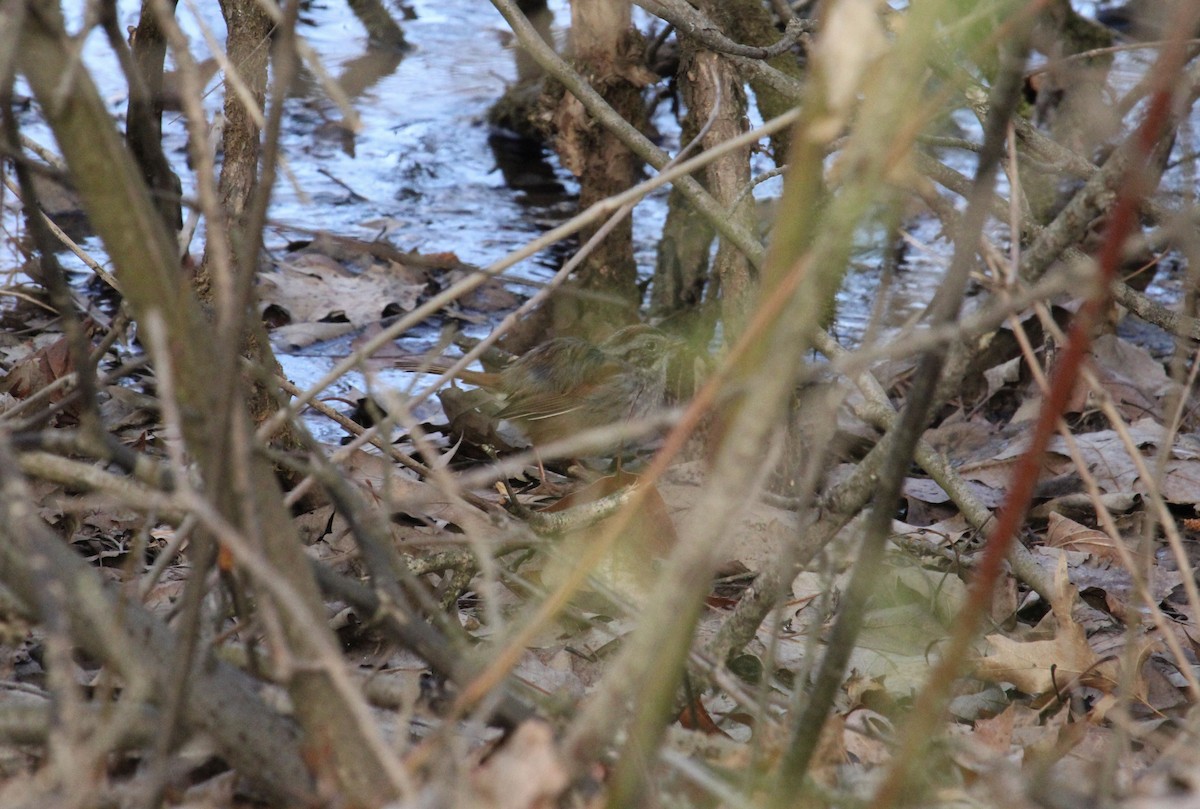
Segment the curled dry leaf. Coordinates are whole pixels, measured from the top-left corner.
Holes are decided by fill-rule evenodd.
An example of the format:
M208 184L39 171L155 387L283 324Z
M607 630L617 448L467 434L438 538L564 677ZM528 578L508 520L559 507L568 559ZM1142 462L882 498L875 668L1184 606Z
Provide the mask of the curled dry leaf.
M0 382L0 389L18 399L24 399L63 376L74 370L69 353L65 335L40 348L16 363L5 377ZM52 397L52 401L59 401L66 394L64 390Z
M1163 415L1161 406L1162 398L1175 387L1160 361L1156 360L1146 349L1114 335L1101 335L1094 341L1091 351L1093 366L1105 391L1110 395L1124 417L1134 419L1150 416L1161 419Z
M1085 552L1101 558L1113 561L1120 560L1111 537L1103 532L1086 526L1056 513L1050 513L1046 541L1049 546Z
M871 767L883 764L891 757L891 746L888 742L895 732L889 719L881 714L866 708L860 708L849 712L845 718L843 733L843 748L851 760Z
M555 806L557 798L569 784L569 777L555 744L552 730L546 722L528 721L518 727L505 742L475 769L470 778L471 805L483 809L548 809Z
M1010 683L1022 692L1033 695L1048 694L1097 669L1098 658L1089 645L1084 630L1070 615L1078 593L1067 577L1067 561L1064 553L1059 559L1055 580L1056 597L1051 605L1051 612L1042 623L1052 622L1054 635L1047 639L1028 641L1015 640L999 634L988 635L985 639L990 649L989 654L978 661L975 675L985 680Z

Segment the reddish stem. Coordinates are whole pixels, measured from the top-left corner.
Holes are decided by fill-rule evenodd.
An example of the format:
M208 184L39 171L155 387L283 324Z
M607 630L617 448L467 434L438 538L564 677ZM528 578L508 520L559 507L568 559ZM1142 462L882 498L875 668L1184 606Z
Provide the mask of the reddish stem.
M1041 459L1071 395L1090 346L1091 332L1109 298L1109 289L1121 263L1122 248L1135 223L1138 204L1148 189L1144 188L1148 160L1168 121L1172 95L1170 82L1162 79L1171 74L1172 54L1167 53L1158 65L1159 85L1151 97L1147 112L1132 141L1133 154L1106 225L1103 242L1097 255L1099 286L1074 317L1065 346L1053 370L1049 390L1041 405L1029 447L1016 461L1008 492L974 573L966 602L939 661L914 704L888 774L871 802L871 809L889 808L905 795L911 766L921 759L920 749L934 734L936 724L942 719L945 701L968 656L981 619L990 611L991 597L1002 574L1010 546L1025 518L1039 474Z

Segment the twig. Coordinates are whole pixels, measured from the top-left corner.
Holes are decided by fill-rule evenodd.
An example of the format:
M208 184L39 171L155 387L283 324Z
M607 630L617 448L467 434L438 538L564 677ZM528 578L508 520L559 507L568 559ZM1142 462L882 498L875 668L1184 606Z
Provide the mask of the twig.
M702 44L708 49L723 54L758 60L766 60L787 52L799 41L802 36L816 30L816 21L792 17L788 19L782 37L768 48L741 44L727 38L709 18L682 0L636 0L637 4L649 12L670 23L682 33Z
M394 323L369 339L354 353L338 361L329 371L286 407L279 410L261 425L257 434L258 440L265 441L315 396L375 352L450 303L485 283L489 278L499 275L518 262L571 235L583 227L609 215L628 202L639 199L664 184L683 177L728 152L785 128L801 118L800 110L796 110L782 115L758 128L726 142L657 175L620 194L597 203L565 223L556 227L495 263L434 296ZM754 245L752 262L761 261L762 248Z
M881 463L875 499L864 526L862 545L823 659L803 712L794 725L792 739L779 768L780 775L771 799L771 807L791 806L806 774L865 614L868 598L882 569L884 549L891 527L893 513L912 457L937 396L938 384L948 351L935 349L920 356L913 386L894 428L894 443ZM1022 32L1012 49L1003 51L1004 64L993 88L993 104L984 128L984 142L966 211L954 234L954 251L949 272L930 306L934 324L944 324L956 321L989 211L996 172L1004 155L1007 121L1020 95L1020 70L1027 53L1027 32Z
M570 68L540 36L512 0L491 0L505 18L523 46L545 71L563 84L583 105L596 120L615 134L631 151L654 167L661 169L669 163L669 157L611 107L578 73ZM676 187L713 227L746 255L756 267L761 263L762 250L754 236L732 222L723 207L694 180L681 171ZM705 153L715 159L718 149ZM789 113L774 120L790 118Z
M931 737L934 724L939 721L951 686L964 663L977 626L984 615L1011 541L1028 507L1037 475L1037 466L1078 377L1089 342L1089 331L1098 318L1105 295L1092 295L1075 317L1068 340L1061 352L1048 395L1043 400L1028 446L1013 468L1012 484L989 539L965 604L951 636L926 686L920 692L900 739L900 748L871 805L876 809L890 807L905 793L911 770L921 759L920 752ZM1098 263L1105 289L1116 273L1122 246L1134 224L1137 201L1142 196L1145 165L1170 120L1171 89L1182 51L1181 47L1167 47L1154 72L1158 82L1143 123L1128 143L1129 172L1110 217ZM1184 5L1176 10L1184 15ZM1194 18L1196 9L1188 8Z
M111 273L97 262L72 239L39 207L30 213L39 217L53 235L112 289L120 293L120 288L116 279ZM20 190L7 175L3 177L4 185L22 201Z
M103 584L98 573L47 528L32 511L35 500L16 471L18 467L4 434L0 432L0 537L0 579L26 607L36 611L38 583L32 568L39 565L73 594L64 603L72 623L72 638L83 648L131 678L128 682L149 681L161 683L165 677L164 662L174 655L175 640L169 628L134 601L118 598ZM197 686L188 693L187 716L190 725L208 731L227 760L283 804L302 801L311 788L308 772L299 754L299 734L294 723L267 709L247 676L223 664L211 661L196 661L193 673ZM139 653L130 651L135 636ZM114 629L123 640L114 643Z

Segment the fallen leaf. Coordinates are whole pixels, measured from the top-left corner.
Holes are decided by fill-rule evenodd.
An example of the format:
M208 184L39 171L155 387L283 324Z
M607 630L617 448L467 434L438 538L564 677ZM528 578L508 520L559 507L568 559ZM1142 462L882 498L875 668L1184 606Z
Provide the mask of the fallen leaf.
M991 652L977 661L976 676L987 681L1010 683L1022 692L1032 695L1048 694L1062 688L1092 669L1099 660L1088 644L1084 629L1071 618L1071 607L1078 595L1068 579L1066 556L1061 554L1055 578L1055 595L1051 605L1052 613L1046 619L1054 622L1055 629L1053 637L1042 640L1025 641L1015 640L1000 634L991 634L984 638Z
M63 376L74 371L65 336L60 336L52 342L43 346L16 363L0 382L0 389L18 399L24 399ZM65 387L51 397L52 402L60 401L67 393Z
M1048 528L1046 536L1046 544L1050 547L1086 552L1100 558L1118 562L1120 557L1111 538L1103 532L1089 527L1056 513L1050 513L1048 520Z
M415 283L410 275L394 262L374 262L361 273L352 273L331 257L315 252L303 252L291 255L272 272L259 274L258 296L263 306L274 304L286 312L294 323L326 321L343 321L358 327L380 320L389 307L398 307L402 312L414 309L427 286L425 282Z
M554 742L553 731L547 722L531 720L522 724L470 774L471 801L467 804L482 809L549 809L555 805L558 797L570 783L570 778Z

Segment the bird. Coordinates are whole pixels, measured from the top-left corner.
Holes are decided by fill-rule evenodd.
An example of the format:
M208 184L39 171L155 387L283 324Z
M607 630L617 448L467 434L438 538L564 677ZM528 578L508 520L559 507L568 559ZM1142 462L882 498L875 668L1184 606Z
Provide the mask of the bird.
M646 324L622 328L598 344L572 335L553 338L539 344L495 372L461 370L454 373L455 378L496 395L500 401L493 417L511 423L536 447L573 437L590 428L645 419L665 404L669 394L669 367L681 358L684 342ZM449 368L449 362L415 357L397 359L396 366L404 370L442 372ZM623 449L617 443L605 449Z

